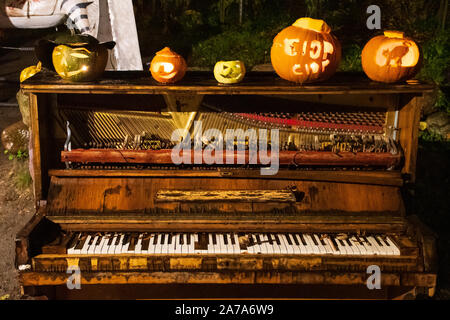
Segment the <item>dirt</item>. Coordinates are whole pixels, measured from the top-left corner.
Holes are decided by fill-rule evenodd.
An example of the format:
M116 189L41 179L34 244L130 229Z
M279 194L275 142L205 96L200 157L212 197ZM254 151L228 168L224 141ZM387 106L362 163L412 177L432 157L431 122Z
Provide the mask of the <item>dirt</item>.
M0 243L0 298L19 299L20 295L17 272L14 266L14 259L15 255L14 244L15 237L18 232L34 214L34 206L32 193L30 187L20 187L16 185L17 179L15 173L18 167L22 167L27 168L27 162L10 161L3 151L1 147L0 162ZM18 107L8 108L4 107L0 107L0 133L5 127L22 119Z

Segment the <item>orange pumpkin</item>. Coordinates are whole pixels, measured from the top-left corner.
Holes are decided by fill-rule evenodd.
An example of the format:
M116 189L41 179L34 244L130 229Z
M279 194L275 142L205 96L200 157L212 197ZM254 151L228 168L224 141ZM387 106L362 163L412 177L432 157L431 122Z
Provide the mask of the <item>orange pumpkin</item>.
M404 36L404 32L394 31L386 31L383 35L377 36L371 39L365 46L362 52L362 66L365 73L371 80L388 83L391 83L408 80L415 76L420 69L421 63L421 56L419 48L413 40Z
M271 62L276 72L281 78L298 83L306 83L327 80L335 73L341 58L341 47L339 42L331 33L331 29L323 20L319 20L308 18L300 18L293 25L286 28L279 33L274 39L271 51Z
M185 74L187 67L187 65L183 57L173 51L170 48L166 47L158 52L156 54L151 63L150 67L150 71L152 75L155 80L161 83L174 83L182 79Z

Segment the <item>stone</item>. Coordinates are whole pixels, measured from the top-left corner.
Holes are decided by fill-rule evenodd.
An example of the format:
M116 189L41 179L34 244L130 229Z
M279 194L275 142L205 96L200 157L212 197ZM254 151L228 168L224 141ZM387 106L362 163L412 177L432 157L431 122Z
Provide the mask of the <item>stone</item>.
M23 123L29 128L31 124L30 119L30 113L29 96L23 93L22 90L19 90L16 95L16 96L20 111L22 115Z
M8 151L8 153L16 155L19 151L24 152L28 150L30 135L28 128L21 120L11 125L4 129L1 135L1 139L4 149Z
M445 112L442 111L431 114L426 118L427 128L431 133L440 135L444 137L444 138L448 138L450 134L450 122L449 115Z

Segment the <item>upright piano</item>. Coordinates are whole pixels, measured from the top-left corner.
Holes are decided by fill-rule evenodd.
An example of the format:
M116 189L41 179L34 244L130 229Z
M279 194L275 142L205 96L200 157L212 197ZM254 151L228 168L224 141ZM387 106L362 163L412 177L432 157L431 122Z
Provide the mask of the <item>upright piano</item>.
M18 234L16 240L16 262L23 293L58 298L249 298L304 298L384 298L413 297L419 294L433 295L436 284L436 251L433 233L411 212L405 211L404 190L415 181L419 118L424 95L434 89L431 85L417 81L398 84L373 83L360 74L337 73L329 82L301 86L279 79L272 73L249 73L241 84L220 86L209 72L188 72L181 82L171 85L159 85L148 74L137 72L106 72L101 80L89 83L70 83L47 71L24 81L21 88L28 96L31 116L31 157L36 213ZM247 134L251 131L267 136L267 156L278 151L278 171L263 174L269 165L259 154L250 162L251 151L262 146ZM195 142L196 133L207 133L210 128L225 134L227 129L240 130L228 148L230 162L219 154L222 139L202 134ZM183 150L184 162L176 165L172 157L174 146L201 146ZM78 269L81 288L71 290L67 284L73 271ZM379 288L367 286L372 268L380 270ZM208 150L216 161L212 164L204 155ZM173 131L182 128L180 136L174 140Z

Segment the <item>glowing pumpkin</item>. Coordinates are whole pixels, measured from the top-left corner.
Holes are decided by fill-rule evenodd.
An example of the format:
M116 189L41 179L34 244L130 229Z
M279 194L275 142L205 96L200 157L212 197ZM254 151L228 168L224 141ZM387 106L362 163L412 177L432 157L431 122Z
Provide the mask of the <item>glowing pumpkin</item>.
M166 47L158 52L156 54L151 63L150 67L150 71L152 75L155 80L161 83L175 83L183 78L187 69L187 65L183 57L173 51L170 48Z
M419 48L413 40L404 36L404 32L394 31L386 31L383 35L377 36L371 39L365 46L362 52L362 66L365 73L371 80L388 83L392 83L407 80L415 76L420 69L421 63L421 56Z
M238 83L244 78L246 70L243 62L237 60L234 61L220 61L215 64L214 71L214 75L216 79L219 83L227 84L231 84Z
M271 62L276 72L281 78L298 83L306 83L327 80L335 73L341 58L341 47L339 42L331 33L331 29L323 20L319 20L308 18L300 18L292 25L282 30L274 39L271 51Z
M99 41L92 36L84 35L75 35L68 38L67 42L63 44L59 44L58 41L52 43L53 48L52 57L53 67L60 77L66 80L75 82L84 81L91 81L101 77L105 69L108 59L108 49L112 49L115 45L115 42L99 43Z

